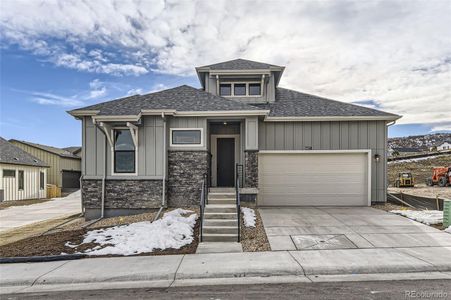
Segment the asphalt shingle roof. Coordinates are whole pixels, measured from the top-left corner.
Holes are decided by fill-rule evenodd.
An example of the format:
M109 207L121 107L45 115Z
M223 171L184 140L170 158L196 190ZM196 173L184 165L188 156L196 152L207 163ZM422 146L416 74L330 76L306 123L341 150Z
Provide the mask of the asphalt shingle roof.
M10 143L6 140L0 136L0 163L6 163L11 164L24 165L42 167L49 167L46 163L33 156L20 148Z
M210 65L203 66L200 68L209 68L212 70L243 70L264 69L268 69L271 67L277 67L281 68L281 66L273 65L249 60L241 59L234 59L236 60L232 60L214 64Z
M25 141L15 140L13 139L9 141L14 141L27 145L46 151L57 155L61 157L73 158L80 159L80 157L67 150L54 147Z
M269 116L278 117L312 117L335 116L398 116L396 115L369 108L347 103L324 98L287 89L283 88L276 88L276 101L272 103L257 105L259 108L271 110Z
M143 110L174 109L178 111L228 111L251 110L259 110L259 108L232 100L217 96L212 94L186 85L144 95L136 95L102 103L74 110L72 112L79 110L100 110L99 115L137 115Z

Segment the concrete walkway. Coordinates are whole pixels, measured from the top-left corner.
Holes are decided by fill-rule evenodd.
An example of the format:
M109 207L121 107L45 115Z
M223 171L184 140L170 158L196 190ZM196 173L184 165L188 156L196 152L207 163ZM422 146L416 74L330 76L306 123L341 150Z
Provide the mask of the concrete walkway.
M410 278L420 278L451 279L451 247L419 247L413 248L365 249L294 251L198 254L184 255L120 257L108 258L91 258L69 261L38 263L0 264L0 293L29 292L33 291L114 288L143 286L150 287L167 287L171 286L237 283L295 282L334 281L360 280L375 280L382 278L392 280Z
M362 249L432 247L451 247L451 235L435 228L417 222L404 217L380 210L368 207L305 207L301 208L264 208L259 210L272 250L300 250L309 251L313 250Z
M37 204L25 206L19 206L11 207L1 210L0 211L0 233L6 231L19 227L46 220L58 218L79 213L81 213L81 196L80 191L77 191L63 198L56 198L53 200Z

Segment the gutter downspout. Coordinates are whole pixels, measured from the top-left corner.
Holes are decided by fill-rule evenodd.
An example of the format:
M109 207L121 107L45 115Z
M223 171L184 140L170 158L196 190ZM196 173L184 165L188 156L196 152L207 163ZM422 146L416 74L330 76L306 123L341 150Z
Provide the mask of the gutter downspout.
M164 112L163 113L162 111L161 116L163 120L163 172L162 193L162 200L160 208L155 217L153 220L154 221L158 219L161 212L166 205L165 193L166 191L166 163L167 159L166 146L166 134L167 136L166 127L166 118Z
M105 203L105 193L106 185L107 165L107 146L108 146L107 142L107 138L106 134L102 128L96 123L95 124L95 125L103 134L105 138L104 141L104 170L102 178L102 188L101 207L101 215L99 219L96 220L99 220L104 218Z

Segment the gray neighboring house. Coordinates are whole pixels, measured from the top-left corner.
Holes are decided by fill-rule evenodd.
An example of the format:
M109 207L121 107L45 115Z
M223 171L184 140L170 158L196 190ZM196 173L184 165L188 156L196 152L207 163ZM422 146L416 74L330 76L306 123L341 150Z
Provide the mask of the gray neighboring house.
M0 137L0 201L11 201L18 200L39 199L46 198L47 171L49 167L46 163L42 161L23 150Z
M103 185L105 185L105 215L131 214L162 206L180 207L198 205L203 175L207 173L211 187L234 187L236 175L243 179L242 197L259 205L276 207L321 205L334 206L367 206L374 202L386 202L386 175L387 127L398 119L397 115L278 87L285 67L240 59L195 68L202 87L198 89L185 85L146 95L136 95L73 110L68 113L82 121L82 197L87 219L97 217L100 213Z

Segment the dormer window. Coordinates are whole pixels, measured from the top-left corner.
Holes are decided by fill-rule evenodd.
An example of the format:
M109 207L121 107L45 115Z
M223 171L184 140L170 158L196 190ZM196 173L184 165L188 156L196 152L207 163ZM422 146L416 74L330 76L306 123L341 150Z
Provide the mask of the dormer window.
M236 84L238 83L234 84L234 96L246 96L246 84Z
M228 83L220 83L220 96L231 97L258 97L262 96L262 90L260 82L232 82Z
M223 96L231 96L232 94L232 84L221 84L220 87L220 95Z
M252 96L260 96L261 94L261 84L259 83L249 83L249 95Z

